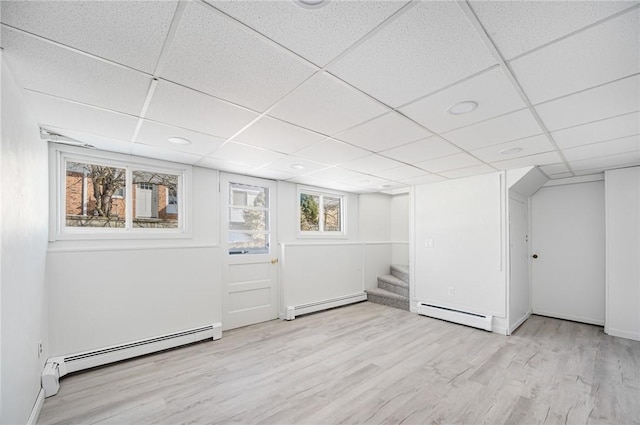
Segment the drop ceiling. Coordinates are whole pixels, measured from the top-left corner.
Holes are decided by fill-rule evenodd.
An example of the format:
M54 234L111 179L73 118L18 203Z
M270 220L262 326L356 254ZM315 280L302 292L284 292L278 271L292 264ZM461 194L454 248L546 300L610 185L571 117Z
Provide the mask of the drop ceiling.
M106 150L192 164L215 169L354 192L394 191L408 186L527 166L538 166L552 179L594 174L609 169L640 165L640 1L520 1L445 2L425 1L328 0L319 8L301 7L297 0L255 1L1 1L2 55L21 87L42 128ZM466 114L452 115L448 108L463 101L477 102L477 109ZM190 139L191 145L171 145L169 136Z

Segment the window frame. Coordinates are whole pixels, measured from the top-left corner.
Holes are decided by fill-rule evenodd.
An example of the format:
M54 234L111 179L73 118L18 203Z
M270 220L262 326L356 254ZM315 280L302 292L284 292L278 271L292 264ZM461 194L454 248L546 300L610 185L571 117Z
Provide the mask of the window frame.
M50 144L50 186L49 207L50 225L49 238L51 242L59 240L160 239L169 239L192 238L190 224L192 215L191 194L192 167L187 165L97 150ZM126 172L126 181L124 189L124 197L116 197L125 200L125 228L73 227L66 227L66 162L85 163L111 167L124 168ZM133 171L142 171L178 175L178 228L148 228L134 227L133 206Z
M298 185L296 193L296 206L297 210L296 217L297 217L296 224L297 236L300 238L317 238L340 239L345 239L348 237L347 230L347 193L335 191L332 190ZM301 221L300 198L302 194L315 196L319 196L320 200L319 207L319 226L320 230L316 231L303 231L300 225ZM340 225L341 231L327 231L323 229L324 205L323 201L325 196L340 199Z

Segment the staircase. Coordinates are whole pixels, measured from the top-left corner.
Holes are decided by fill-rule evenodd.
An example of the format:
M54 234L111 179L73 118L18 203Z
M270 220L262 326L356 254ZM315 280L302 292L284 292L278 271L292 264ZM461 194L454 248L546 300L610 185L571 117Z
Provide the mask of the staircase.
M409 311L409 268L405 265L391 265L390 269L391 275L378 276L378 287L366 290L368 301L393 307Z

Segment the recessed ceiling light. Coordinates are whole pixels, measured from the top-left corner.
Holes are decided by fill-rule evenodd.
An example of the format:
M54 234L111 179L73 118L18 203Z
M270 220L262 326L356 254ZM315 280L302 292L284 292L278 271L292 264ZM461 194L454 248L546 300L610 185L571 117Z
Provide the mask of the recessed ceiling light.
M448 113L456 115L465 114L471 112L476 109L478 105L477 102L471 101L463 101L452 106L448 109Z
M369 180L363 179L365 180L359 180L358 183L361 184L365 184L370 183L370 180Z
M522 148L516 147L512 148L510 148L502 150L498 153L505 155L514 154L522 151Z
M315 9L323 7L327 5L328 1L329 0L294 0L295 3L304 8L311 9Z
M301 170L305 168L304 165L300 164L293 164L289 166L291 167L290 168L298 170Z
M169 137L168 140L170 143L180 145L190 145L192 142L189 140L184 138L178 137Z
M390 188L393 186L390 184L383 184L379 185L380 190L381 189Z

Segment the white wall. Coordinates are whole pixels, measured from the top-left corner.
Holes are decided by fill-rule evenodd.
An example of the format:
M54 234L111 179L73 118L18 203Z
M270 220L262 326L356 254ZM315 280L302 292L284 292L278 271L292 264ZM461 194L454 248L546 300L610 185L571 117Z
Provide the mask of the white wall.
M534 314L538 314L600 325L604 324L605 266L605 250L604 183L600 181L582 183L557 185L559 181L554 181L552 186L543 187L531 197L531 252L539 257L532 261L532 304Z
M221 256L219 244L218 171L193 167L193 238L176 240L94 241L59 241L50 243L47 261L49 296L49 320L52 356L64 355L160 335L222 321L221 288Z
M640 167L629 168L609 171L605 172L606 196L606 230L607 270L606 287L607 295L605 331L611 335L638 340L640 339Z
M409 241L410 237L409 214L410 197L408 193L391 196L391 203L390 226L391 240L394 242L392 248L392 264L409 265Z
M1 95L2 100L1 163L1 262L1 371L0 424L25 423L28 419L40 390L40 375L49 351L46 320L47 316L45 278L45 261L48 231L48 212L47 145L40 139L37 121L27 106L21 92L2 58ZM44 344L44 353L38 357L38 341Z
M390 241L391 229L391 196L379 193L373 193L369 194L359 194L359 215L358 219L360 240L365 241Z
M432 303L442 306L506 318L505 232L504 225L505 206L503 176L502 172L431 184L416 186L414 197L415 236L413 242L415 290L412 299Z

